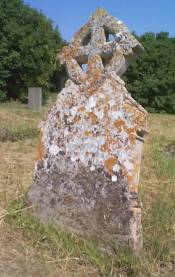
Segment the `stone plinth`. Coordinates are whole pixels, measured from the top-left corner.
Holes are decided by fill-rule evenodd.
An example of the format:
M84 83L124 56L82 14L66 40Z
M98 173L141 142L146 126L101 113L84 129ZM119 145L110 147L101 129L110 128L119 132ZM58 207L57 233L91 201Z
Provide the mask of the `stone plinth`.
M42 88L40 87L31 87L29 88L28 89L28 105L29 109L37 111L40 111L42 106Z
M69 45L65 47L59 57L62 63L66 65L70 78L59 95L56 104L48 113L40 125L41 135L39 150L39 158L36 162L33 183L27 195L27 201L29 205L33 205L34 214L42 221L73 232L85 238L95 238L99 245L108 247L112 244L129 245L133 251L139 251L142 245L141 224L141 210L138 198L138 187L143 137L146 130L146 112L129 94L121 77L130 62L134 59L143 51L143 47L129 32L122 22L100 9L92 16L89 21L74 37Z

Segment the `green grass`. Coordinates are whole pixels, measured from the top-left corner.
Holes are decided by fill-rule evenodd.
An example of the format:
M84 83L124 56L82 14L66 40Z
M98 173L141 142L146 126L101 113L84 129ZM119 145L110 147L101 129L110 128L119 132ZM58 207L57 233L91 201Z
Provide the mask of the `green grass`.
M167 115L149 115L149 133L145 142L142 163L140 186L140 195L143 205L142 214L142 218L144 245L143 250L138 257L132 255L128 249L115 249L115 254L111 255L106 254L97 249L94 241L86 242L74 235L56 229L52 226L47 226L40 223L30 215L23 202L25 194L31 184L33 169L35 163L38 134L37 126L46 110L52 105L52 101L39 113L35 113L28 110L26 106L18 103L11 103L0 105L0 128L5 128L9 133L15 135L15 140L9 139L0 139L0 150L1 154L0 165L0 258L0 272L5 276L79 276L174 276L175 266L175 159L165 154L164 150L168 144L173 144L175 135L175 116Z
M32 238L33 245L44 250L52 250L53 256L51 257L57 256L59 253L59 258L64 260L67 256L71 261L71 259L88 267L88 265L93 265L97 268L99 275L106 276L110 276L111 272L116 273L122 271L130 275L128 276L136 276L137 273L139 273L141 266L141 262L139 258L135 256L132 256L128 249L115 249L117 255L108 255L105 253L97 250L95 243L91 241L88 242L83 240L72 234L56 229L52 226L44 225L40 223L34 218L26 212L28 208L25 206L21 198L17 201L13 202L7 211L6 222L10 225L15 226L20 229L25 237L29 239Z

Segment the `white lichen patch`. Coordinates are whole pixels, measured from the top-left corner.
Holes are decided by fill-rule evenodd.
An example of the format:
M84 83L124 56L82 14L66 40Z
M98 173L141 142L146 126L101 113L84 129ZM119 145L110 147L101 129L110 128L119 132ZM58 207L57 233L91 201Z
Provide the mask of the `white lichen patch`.
M97 119L101 119L99 120L103 119L104 115L104 112L101 110L99 111L95 111L95 115L99 118Z
M127 172L131 172L133 169L133 164L128 160L126 160L123 164L125 168L127 171Z
M113 106L117 104L116 103L115 99L111 99L110 101L109 99L109 104L111 108Z
M122 111L120 110L118 111L111 111L111 117L113 121L117 119L122 118Z
M70 113L73 118L74 119L77 113L78 107L76 105L74 108L73 106L70 110Z
M120 170L120 166L117 164L115 164L112 169L114 172L119 172Z
M113 175L111 179L113 183L114 182L117 182L118 179L116 175Z
M95 171L95 166L91 166L90 169L91 171Z
M59 153L60 149L57 145L52 144L49 148L49 153L52 155L57 155Z
M96 102L94 97L92 96L91 96L88 101L88 104L91 110L93 108L96 106Z

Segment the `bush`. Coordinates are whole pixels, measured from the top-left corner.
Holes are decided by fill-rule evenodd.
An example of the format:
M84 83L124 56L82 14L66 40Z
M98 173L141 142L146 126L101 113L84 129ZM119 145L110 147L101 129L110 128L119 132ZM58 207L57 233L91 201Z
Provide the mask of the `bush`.
M152 112L169 113L174 114L175 112L175 50L175 38L170 38L168 33L162 32L158 34L146 33L138 38L144 47L146 52L136 61L129 67L127 73L126 71L125 79L127 87L132 96L149 111Z
M28 94L27 90L25 91L20 93L20 95L19 99L21 103L26 104L28 103Z
M5 92L1 90L0 91L0 102L5 102L7 99L6 92Z
M45 105L46 104L49 97L49 90L46 88L45 87L42 91L42 105Z
M39 86L43 87L48 85L49 80L52 75L54 70L59 69L56 63L56 54L58 50L62 45L62 40L58 31L57 28L54 29L51 21L41 13L27 5L24 4L22 0L9 0L11 1L1 0L0 3L0 35L1 39L0 48L0 101L5 101L5 94L8 99L19 99L23 102L26 102L27 87L32 86Z

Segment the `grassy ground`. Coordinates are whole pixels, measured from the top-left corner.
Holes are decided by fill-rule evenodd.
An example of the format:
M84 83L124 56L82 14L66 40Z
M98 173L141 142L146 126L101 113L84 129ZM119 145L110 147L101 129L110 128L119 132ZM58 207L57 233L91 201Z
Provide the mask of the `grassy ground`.
M123 276L175 276L175 159L165 155L162 151L166 145L175 143L175 116L165 115L149 115L149 134L146 138L142 163L140 186L140 195L143 205L143 224L144 248L139 257L134 257L128 253L120 250L116 251L116 255L110 257L96 250L95 246L91 242L85 243L72 235L57 231L51 227L41 225L28 215L22 205L24 195L31 183L33 169L36 158L36 147L38 139L37 125L50 104L39 113L29 111L26 106L18 103L0 104L0 225L0 276L50 276Z

